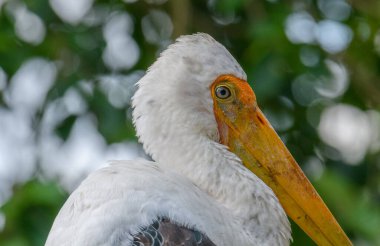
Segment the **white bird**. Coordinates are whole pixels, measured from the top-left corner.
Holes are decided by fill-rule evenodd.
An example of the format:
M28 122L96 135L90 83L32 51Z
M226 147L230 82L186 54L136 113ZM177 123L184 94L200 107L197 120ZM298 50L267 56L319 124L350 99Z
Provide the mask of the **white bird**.
M254 93L247 82L246 74L229 52L209 35L199 33L178 38L149 69L146 74L138 83L138 89L133 98L133 118L139 140L155 162L143 160L125 161L114 161L107 167L94 172L71 194L56 218L45 246L81 245L289 245L291 238L291 229L286 213L319 245L352 245L347 237L258 107Z

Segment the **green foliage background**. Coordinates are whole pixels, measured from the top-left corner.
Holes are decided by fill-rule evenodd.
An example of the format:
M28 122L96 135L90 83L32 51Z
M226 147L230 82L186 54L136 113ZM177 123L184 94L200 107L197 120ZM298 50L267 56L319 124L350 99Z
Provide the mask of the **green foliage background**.
M179 35L205 31L225 45L243 66L254 89L261 107L270 111L273 119L280 117L284 107L294 123L284 129L274 124L295 158L304 169L344 229L356 245L380 245L380 152L378 147L367 151L365 157L353 165L348 164L337 150L325 143L318 133L318 123L322 112L329 106L341 103L354 107L364 112L379 112L380 100L380 2L375 0L362 1L353 0L348 3L351 8L350 15L340 22L352 30L352 39L347 48L341 52L329 53L317 43L292 43L285 32L287 19L293 12L304 11L318 21L327 19L319 6L322 1L305 0L271 1L230 0L210 1L195 0L143 1L94 1L92 7L105 10L105 17L97 23L89 25L82 21L71 23L61 20L51 8L48 1L38 0L0 1L0 67L8 77L0 92L0 109L11 108L4 95L13 76L25 61L33 57L40 57L59 63L57 76L42 105L33 116L34 127L36 131L36 142L38 142L41 120L51 102L64 96L70 88L76 88L87 104L86 113L90 113L96 122L98 132L110 144L127 140L136 141L134 130L129 117L130 113L129 102L123 107L115 107L100 86L101 76L129 75L135 71L144 71L156 58L159 52ZM43 245L54 218L69 194L60 185L60 176L53 178L43 173L38 157L32 178L12 184L13 193L0 210L5 220L0 236L0 245ZM113 68L105 64L102 55L107 44L102 33L103 27L112 14L126 12L132 17L134 25L131 35L139 47L140 55L136 64L129 68ZM341 64L348 72L348 88L343 94L333 98L322 98L313 104L306 105L298 102L294 95L295 80L299 76L306 73L316 77L332 77L331 73L326 64L326 59ZM23 41L15 32L15 21L7 9L12 2L22 3L42 20L46 28L46 34L43 40L37 44ZM79 115L73 114L66 117L57 125L54 131L64 142L68 137ZM173 27L168 36L152 12L161 11L169 16ZM294 245L312 245L311 240L293 224ZM153 34L159 41L150 41L142 27L142 20L149 15ZM305 65L299 55L306 50L316 54L317 62L311 66ZM322 172L317 175L306 164L311 157L322 163ZM95 88L93 93L88 93L80 86L84 79ZM380 131L380 124L375 124L371 130L378 142L375 132ZM291 107L285 107L284 98L290 103ZM317 119L312 123L309 118ZM0 163L4 167L8 163Z

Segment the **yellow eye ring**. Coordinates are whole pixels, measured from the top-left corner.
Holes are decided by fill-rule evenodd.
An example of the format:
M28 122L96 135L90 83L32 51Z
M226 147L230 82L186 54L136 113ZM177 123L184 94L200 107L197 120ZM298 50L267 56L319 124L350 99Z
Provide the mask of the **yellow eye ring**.
M228 99L232 94L230 90L227 86L222 85L215 88L215 93L216 97L218 97L220 99Z

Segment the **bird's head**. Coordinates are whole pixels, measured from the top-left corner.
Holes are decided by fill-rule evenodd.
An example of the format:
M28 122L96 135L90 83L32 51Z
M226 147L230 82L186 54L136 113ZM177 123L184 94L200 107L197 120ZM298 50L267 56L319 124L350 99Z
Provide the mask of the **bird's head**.
M227 146L229 150L239 157L243 165L261 179L273 190L287 214L296 223L319 245L351 245L349 240L309 181L257 105L255 94L249 85L244 71L228 51L220 44L207 34L197 34L181 37L165 51L161 55L159 59L151 66L147 73L139 82L139 87L133 99L134 111L133 115L137 133L146 150L156 160L173 153L173 149L161 148L156 146L162 146L183 134L200 135ZM178 141L175 145L186 145Z

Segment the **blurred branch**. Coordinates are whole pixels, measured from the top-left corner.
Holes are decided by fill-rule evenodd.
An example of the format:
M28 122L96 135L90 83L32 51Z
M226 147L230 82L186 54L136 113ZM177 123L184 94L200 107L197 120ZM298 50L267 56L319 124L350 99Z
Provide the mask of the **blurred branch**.
M190 0L171 0L170 3L171 14L174 28L173 35L172 35L174 39L181 35L186 34L187 34L189 23L191 23L192 7L189 1Z
M360 61L359 61L347 56L345 59L345 63L348 67L351 72L350 76L352 77L351 81L355 91L359 92L361 94L361 98L365 101L368 107L380 107L380 84L377 82L380 81L380 77L376 75L376 69L372 69L368 65L368 61L365 65Z
M380 20L380 1L376 0L365 1L357 0L351 0L350 3L355 10L358 10L368 16L375 19Z

